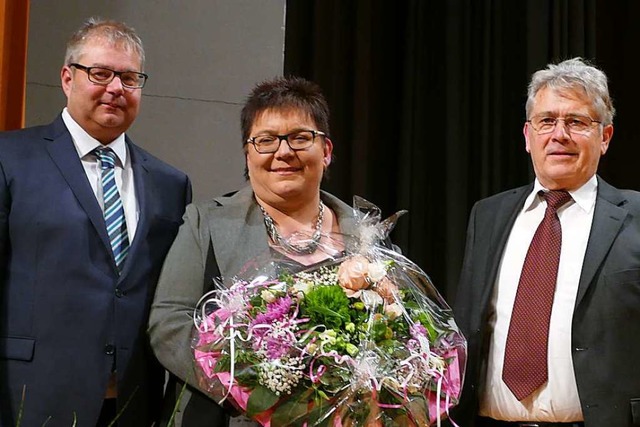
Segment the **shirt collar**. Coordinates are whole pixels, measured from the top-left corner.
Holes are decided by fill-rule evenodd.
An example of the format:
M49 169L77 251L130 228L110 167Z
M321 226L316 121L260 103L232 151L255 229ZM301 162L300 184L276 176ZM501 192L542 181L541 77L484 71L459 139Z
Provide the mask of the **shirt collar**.
M580 208L586 212L590 212L595 205L597 194L597 188L598 184L596 175L594 175L582 186L576 190L568 191L574 201ZM543 186L536 177L533 190L528 196L524 204L523 211L528 211L537 207L542 200L538 195L538 191L550 191Z
M62 111L62 118L72 137L73 142L80 158L83 158L97 148L104 146L100 142L88 134L70 115L66 107ZM127 156L127 152L124 132L107 145L115 152L115 153L120 162L122 167L126 166Z

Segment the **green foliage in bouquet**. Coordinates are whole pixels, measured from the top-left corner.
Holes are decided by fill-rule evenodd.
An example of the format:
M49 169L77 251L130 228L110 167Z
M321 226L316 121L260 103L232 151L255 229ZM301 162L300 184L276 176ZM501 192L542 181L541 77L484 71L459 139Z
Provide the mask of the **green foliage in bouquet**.
M274 280L261 279L248 283L240 280L230 288L219 290L211 300L216 309L202 320L194 349L203 385L222 401L228 400L248 416L270 426L323 426L349 424L354 426L377 425L426 425L438 417L448 404L443 402L441 410L433 403L456 398L460 384L453 368L450 375L448 367L457 362L454 336L459 332L432 315L434 309L425 304L423 293L410 285L400 289L395 283L404 275L402 266L391 260L380 262L356 254L325 266L296 273L285 271Z

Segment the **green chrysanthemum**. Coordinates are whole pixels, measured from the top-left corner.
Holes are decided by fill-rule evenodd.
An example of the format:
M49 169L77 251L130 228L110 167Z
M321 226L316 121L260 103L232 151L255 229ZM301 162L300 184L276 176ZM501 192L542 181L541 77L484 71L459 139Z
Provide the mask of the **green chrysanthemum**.
M315 288L306 295L302 309L303 316L307 317L311 320L310 324L318 325L323 324L329 329L339 329L344 325L350 321L349 310L349 299L346 295L341 287L337 285L319 286Z

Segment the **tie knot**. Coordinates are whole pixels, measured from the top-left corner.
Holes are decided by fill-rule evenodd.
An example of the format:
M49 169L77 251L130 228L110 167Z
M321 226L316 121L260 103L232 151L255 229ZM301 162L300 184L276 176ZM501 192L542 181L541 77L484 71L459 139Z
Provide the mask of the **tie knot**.
M116 159L116 154L111 148L107 147L101 147L94 150L97 157L100 162L101 169L107 169L115 167Z
M562 206L568 202L572 199L571 195L567 191L561 190L554 190L546 192L541 192L543 197L546 199L548 207L555 211Z

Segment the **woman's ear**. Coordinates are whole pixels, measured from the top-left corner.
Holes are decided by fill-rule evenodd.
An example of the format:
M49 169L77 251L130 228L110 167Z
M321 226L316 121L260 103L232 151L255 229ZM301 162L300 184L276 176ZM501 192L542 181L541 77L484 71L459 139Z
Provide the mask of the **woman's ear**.
M332 142L330 138L326 137L325 139L324 148L324 157L323 162L325 170L330 164L331 163L333 146Z

